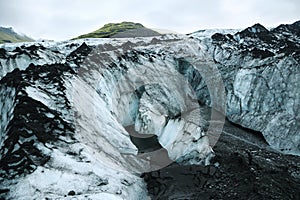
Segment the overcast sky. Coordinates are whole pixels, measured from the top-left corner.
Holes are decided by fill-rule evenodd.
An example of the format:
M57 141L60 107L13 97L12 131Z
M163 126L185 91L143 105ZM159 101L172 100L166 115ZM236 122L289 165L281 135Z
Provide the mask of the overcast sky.
M215 28L245 28L258 22L268 27L276 26L282 23L291 23L300 19L300 0L104 0L0 0L0 26L11 27L36 39L49 39L60 40L69 39L79 35L93 31L110 22L132 21L141 23L145 26L151 28L159 28L172 30L181 33L187 33L202 29Z

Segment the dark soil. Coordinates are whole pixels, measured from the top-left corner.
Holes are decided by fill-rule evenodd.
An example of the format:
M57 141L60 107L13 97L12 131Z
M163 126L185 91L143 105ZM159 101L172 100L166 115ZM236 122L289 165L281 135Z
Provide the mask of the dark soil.
M149 193L152 199L197 199L201 200L212 199L220 200L221 199L239 200L244 199L251 199L255 200L266 199L268 200L277 199L283 200L288 199L300 200L300 157L296 156L282 154L271 149L257 133L247 131L228 122L226 122L223 132L218 142L214 148L216 156L213 158L210 166L198 166L194 165L184 166L174 163L160 170L147 173L142 175L147 184Z

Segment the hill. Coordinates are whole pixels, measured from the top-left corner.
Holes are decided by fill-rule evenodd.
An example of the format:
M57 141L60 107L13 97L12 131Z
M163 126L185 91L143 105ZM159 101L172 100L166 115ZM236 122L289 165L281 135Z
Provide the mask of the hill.
M160 35L159 33L153 30L149 29L145 27L141 24L139 23L127 22L124 22L120 23L110 23L106 24L101 28L93 32L86 34L80 36L74 39L89 38L110 38L114 37L114 38L135 37L143 37L156 36Z
M28 37L24 35L21 35L17 33L10 27L11 28L0 27L0 44L3 43L14 43L19 42L34 41L33 39Z

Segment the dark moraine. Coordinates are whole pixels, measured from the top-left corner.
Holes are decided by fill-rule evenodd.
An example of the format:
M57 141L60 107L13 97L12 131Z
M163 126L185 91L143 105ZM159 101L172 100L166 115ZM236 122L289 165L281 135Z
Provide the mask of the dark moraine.
M209 166L200 166L192 165L184 166L174 163L160 170L142 174L142 176L147 184L148 190L152 199L196 199L200 200L217 199L215 200L228 199L232 200L251 199L255 200L262 199L280 199L282 200L289 199L293 200L300 199L300 166L299 168L300 158L296 156L282 154L273 150L265 143L263 139L256 134L228 122L226 122L221 136L214 149L216 155Z

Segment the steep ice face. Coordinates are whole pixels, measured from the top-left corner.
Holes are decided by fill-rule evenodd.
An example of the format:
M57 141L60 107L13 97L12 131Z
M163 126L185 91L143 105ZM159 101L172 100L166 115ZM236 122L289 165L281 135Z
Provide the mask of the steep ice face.
M278 32L278 27L270 31L261 27L253 27L237 33L230 37L226 35L216 34L212 36L212 41L208 40L203 40L211 50L218 68L222 75L227 93L227 116L230 120L243 126L254 130L261 131L268 143L274 148L283 152L300 155L299 120L299 83L300 66L299 63L299 36L292 31L295 29L288 26L284 29L287 33ZM262 31L252 31L259 28ZM201 83L200 85L205 86Z
M149 85L145 86L145 90L141 97L137 115L135 121L135 127L138 132L145 134L156 134L160 143L168 152L169 157L173 160L184 162L182 161L186 160L190 163L197 163L210 154L210 150L208 141L202 128L203 124L203 120L201 118L201 110L197 104L191 101L181 94L190 95L192 99L192 92L187 88L183 88L184 94L177 90L185 84L177 80L177 87L175 80L169 77L169 90L157 85ZM171 84L174 88L170 87Z
M107 51L103 51L105 46L100 45L89 55L81 66L78 73L81 80L91 87L91 91L97 91L94 106L91 103L89 107L95 107L96 109L91 117L95 118L99 111L101 115L107 118L112 118L120 125L113 125L117 128L121 125L120 130L130 136L127 131L122 130L121 128L133 125L136 131L142 134L153 134L158 136L158 141L168 152L169 158L175 161L179 161L187 163L199 163L203 162L207 163L212 153L207 137L202 129L203 123L201 117L201 113L197 101L197 97L187 79L176 70L177 63L176 58L188 56L194 58L196 52L185 51L184 48L194 50L193 43L187 38L183 41L173 40L169 41L171 44L164 47L158 44L166 42L164 40L147 43L141 45L137 42L130 42L131 48L126 47L127 43L122 43ZM104 129L108 123L103 119L99 125L99 130ZM175 56L176 49L180 47L183 51ZM107 107L109 112L102 111L99 107ZM114 133L112 132L108 139L114 137ZM102 103L96 101L100 96ZM80 86L76 86L73 88L80 88ZM99 132L109 132L106 130ZM166 56L169 54L173 56Z

